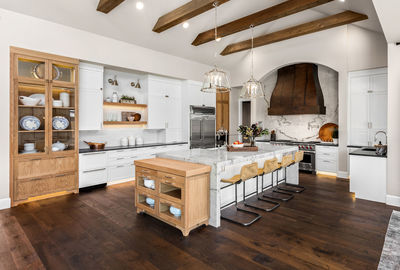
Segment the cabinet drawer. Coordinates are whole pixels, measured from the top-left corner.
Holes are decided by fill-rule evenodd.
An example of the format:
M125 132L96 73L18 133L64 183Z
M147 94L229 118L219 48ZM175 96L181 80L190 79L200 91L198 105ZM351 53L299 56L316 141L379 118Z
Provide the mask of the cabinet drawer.
M316 166L317 171L322 171L336 173L337 171L337 162L330 160L324 159L320 159L322 160L318 160Z
M162 172L158 172L158 177L161 183L170 184L174 186L181 187L183 188L184 186L185 178L183 177L172 174Z
M182 205L174 203L174 202L161 198L159 200L158 212L160 218L176 226L183 227L184 225L184 217L185 213L184 208ZM181 210L181 216L178 217L173 215L170 211L170 210L171 205L172 206Z
M335 152L327 153L329 152L321 152L323 153L318 152L316 155L316 157L317 159L326 160L336 161L337 159L337 153Z
M17 179L21 179L41 177L47 175L71 172L76 170L75 156L69 156L65 157L58 157L50 159L41 159L25 160L17 161L16 168Z
M80 166L80 170L86 170L106 167L107 163L107 152L99 152L97 153L90 153L80 154L80 158L79 162Z
M121 165L113 167L110 167L108 171L109 171L109 178L108 176L109 181L113 181L131 178L133 178L135 174L134 171L135 170L133 165L128 165L130 164L126 165Z
M133 150L127 149L123 150L109 151L108 156L109 160L121 158L126 158L132 155Z
M154 178L157 178L157 171L150 169L149 169L142 167L136 166L136 175L139 176Z
M145 192L138 190L137 189L135 204L138 209L143 210L144 210L155 215L158 211L159 200L158 197L152 194L149 194ZM145 200L148 198L154 200L154 205L148 204L149 203Z
M75 174L63 174L53 177L45 178L47 177L41 178L35 178L30 180L22 181L16 181L16 186L15 195L16 200L21 200L36 196L52 193L64 191L70 191L76 188L76 184L77 179Z
M80 171L79 174L79 186L80 188L102 184L107 183L107 169L105 168L101 168L99 169L95 169Z

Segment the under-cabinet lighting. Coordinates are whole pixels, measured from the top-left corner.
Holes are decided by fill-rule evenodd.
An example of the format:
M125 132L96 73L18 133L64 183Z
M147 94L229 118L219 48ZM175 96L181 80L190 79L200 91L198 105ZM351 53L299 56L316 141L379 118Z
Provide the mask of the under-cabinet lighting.
M184 29L190 28L189 27L189 23L188 22L184 22L182 26Z

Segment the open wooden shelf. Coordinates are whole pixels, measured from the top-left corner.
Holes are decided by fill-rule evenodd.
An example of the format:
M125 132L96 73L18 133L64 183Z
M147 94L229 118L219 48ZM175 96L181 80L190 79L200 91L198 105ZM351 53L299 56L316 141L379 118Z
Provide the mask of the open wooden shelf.
M137 125L147 125L147 121L104 121L103 124L106 125L134 125L132 126Z
M51 131L56 132L75 132L75 130L68 129L62 130L56 130L54 129Z
M71 110L75 110L75 107L51 107L54 109L60 109Z
M147 108L147 104L137 104L121 103L116 103L108 102L104 102L103 105L106 106L115 106L122 107L139 108Z
M22 105L18 105L19 108L45 108L45 106L34 106Z

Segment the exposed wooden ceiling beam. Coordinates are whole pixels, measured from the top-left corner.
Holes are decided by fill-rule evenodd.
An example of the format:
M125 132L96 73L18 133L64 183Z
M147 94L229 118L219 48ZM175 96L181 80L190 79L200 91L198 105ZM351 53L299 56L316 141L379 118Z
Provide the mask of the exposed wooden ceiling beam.
M367 15L362 14L350 11L345 11L345 12L334 15L328 17L282 30L255 38L254 41L254 47L258 47L281 41L317 32L340 26L368 19ZM245 50L251 49L251 39L248 40L228 45L221 53L221 55L227 55Z
M250 25L256 26L270 22L317 6L333 1L334 0L289 0L282 3L252 14L245 17L241 18L218 27L218 37L223 37L245 30L249 29ZM192 43L192 45L197 46L214 40L214 29L210 29L210 30L200 33Z
M108 13L120 4L126 0L100 0L96 10L107 14Z
M218 1L218 5L224 4L230 0L192 0L184 5L160 17L157 22L153 29L154 32L160 33L181 23L192 18L209 10L214 8L213 3Z

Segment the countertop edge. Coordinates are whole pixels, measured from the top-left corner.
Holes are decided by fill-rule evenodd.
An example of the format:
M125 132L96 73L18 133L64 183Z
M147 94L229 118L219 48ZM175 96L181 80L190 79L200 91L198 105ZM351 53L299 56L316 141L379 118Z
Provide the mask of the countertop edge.
M131 146L125 146L127 147L119 146L111 147L99 150L92 150L88 148L80 149L79 148L79 153L92 153L103 152L119 150L136 149L152 147L165 146L177 145L181 145L188 144L188 142L175 142L171 143L158 143L146 144Z

